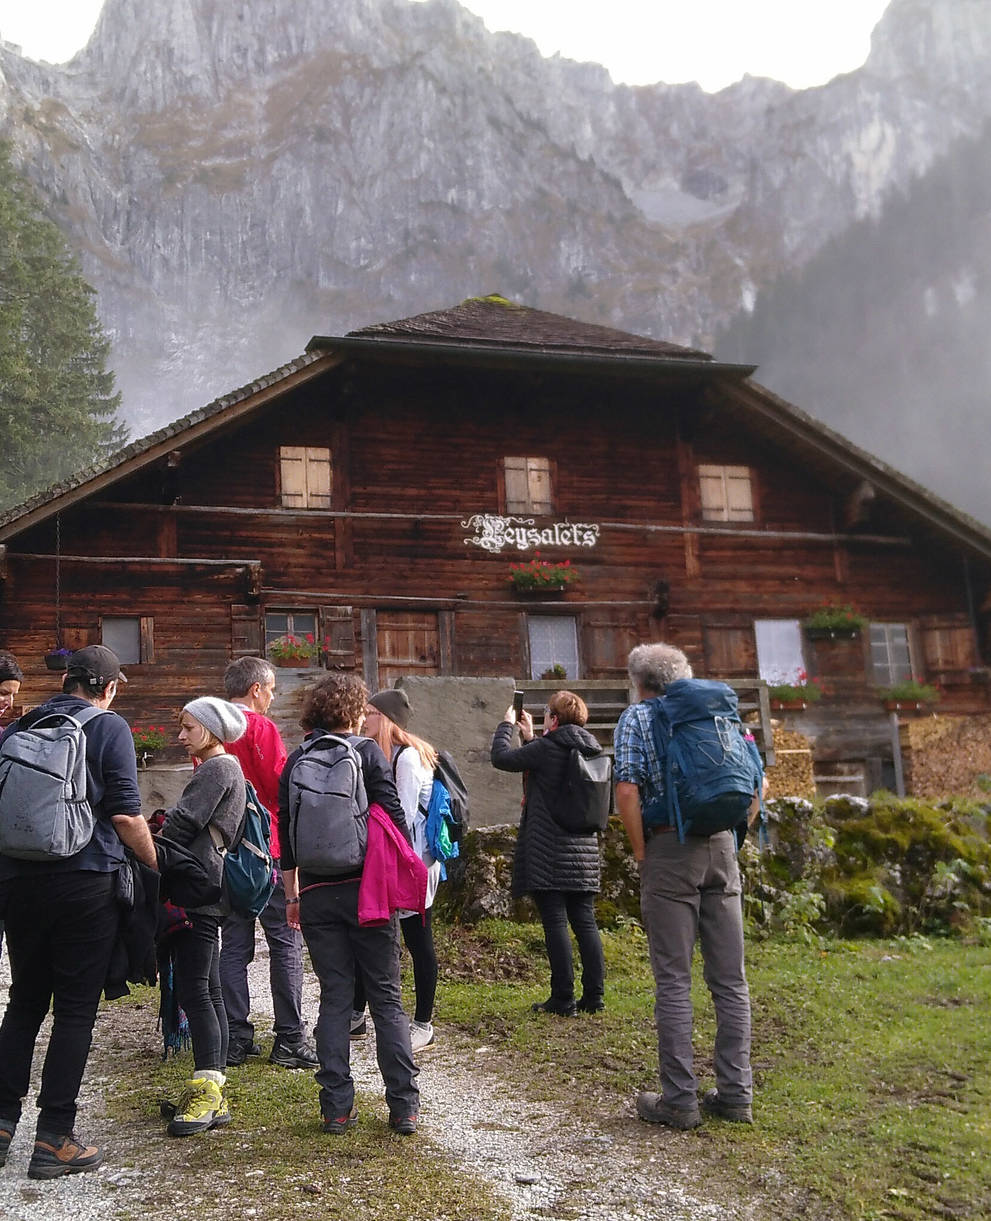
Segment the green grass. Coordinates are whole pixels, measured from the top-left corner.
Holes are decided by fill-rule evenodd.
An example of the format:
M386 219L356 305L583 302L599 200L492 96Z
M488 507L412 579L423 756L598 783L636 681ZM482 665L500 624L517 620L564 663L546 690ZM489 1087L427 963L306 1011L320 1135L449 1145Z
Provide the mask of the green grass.
M988 1217L991 1209L991 950L947 939L824 943L826 948L774 940L748 945L748 968L754 1011L755 1127L708 1123L699 1133L699 1158L706 1175L723 1175L724 1191L738 1175L741 1191L774 1195L778 1184L807 1199L808 1215L836 1218ZM546 995L546 973L539 927L491 921L480 926L473 970L479 972L487 954L504 961L530 960L516 981L485 985L472 978L445 981L438 1004L440 1015L503 1049L501 1069L531 1096L596 1097L620 1109L638 1088L657 1089L651 982L643 932L633 923L603 934L608 972L606 1013L582 1021L580 1040L572 1022L528 1015L529 1003ZM703 1086L714 1084L710 1064L715 1017L697 965L694 995L696 1014L696 1067ZM447 973L458 976L468 948L460 943Z
M729 1216L737 1199L757 1197L760 1216L909 1221L932 1217L986 1218L991 1210L991 947L919 938L807 944L773 939L748 944L748 968L754 1011L755 1126L713 1123L677 1137L676 1164L698 1197L724 1205ZM159 1098L177 1095L189 1055L162 1064L149 1046L148 1031L156 994L140 992L133 1001L142 1008L108 1041L117 1062L134 1040L123 1027L133 1023L145 1051L108 1093L118 1164L124 1164L129 1142L134 1164L160 1170L142 1183L133 1217L209 1221L244 1216L361 1216L364 1221L505 1221L509 1211L489 1187L430 1140L429 1125L413 1140L388 1133L382 1092L359 1093L360 1125L345 1137L327 1137L319 1129L313 1077L252 1061L228 1074L233 1125L202 1137L169 1141L157 1116ZM630 1108L636 1090L658 1088L652 988L644 933L633 920L603 933L608 975L605 1013L572 1021L530 1013L530 1003L546 998L548 973L540 925L487 921L473 929L436 924L441 979L436 1014L441 1038L433 1056L456 1055L452 1026L488 1048L484 1064L506 1081L522 1101L556 1099L581 1113L600 1116L615 1139L644 1139ZM698 964L695 983L696 1066L703 1089L713 1084L711 1058L715 1019Z

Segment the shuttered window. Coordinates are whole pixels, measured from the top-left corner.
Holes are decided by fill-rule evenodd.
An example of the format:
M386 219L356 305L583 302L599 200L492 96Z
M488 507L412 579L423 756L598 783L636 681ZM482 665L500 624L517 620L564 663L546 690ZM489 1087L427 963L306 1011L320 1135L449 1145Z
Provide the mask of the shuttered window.
M913 669L907 628L905 624L871 622L870 630L871 668L873 681L880 687L885 688L913 678Z
M754 514L750 467L703 464L698 467L702 516L704 520L717 521L754 521Z
M969 626L944 626L942 627L924 627L921 633L923 652L927 671L967 671L976 664L975 643L974 630Z
M553 510L550 463L547 458L535 457L505 457L504 462L506 514L550 514Z
M332 485L331 453L330 448L290 446L280 448L281 502L283 508L330 508Z

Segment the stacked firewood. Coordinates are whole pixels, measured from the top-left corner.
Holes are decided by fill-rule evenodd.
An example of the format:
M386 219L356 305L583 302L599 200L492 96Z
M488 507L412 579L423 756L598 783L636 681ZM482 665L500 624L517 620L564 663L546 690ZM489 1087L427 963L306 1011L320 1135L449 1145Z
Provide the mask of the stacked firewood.
M900 732L903 765L907 792L913 796L933 799L951 795L962 795L985 801L991 799L991 715L976 715L963 717L928 716L902 722Z
M773 728L775 764L766 770L769 783L769 797L799 796L811 799L815 794L814 771L810 740L796 731L784 729L775 722Z

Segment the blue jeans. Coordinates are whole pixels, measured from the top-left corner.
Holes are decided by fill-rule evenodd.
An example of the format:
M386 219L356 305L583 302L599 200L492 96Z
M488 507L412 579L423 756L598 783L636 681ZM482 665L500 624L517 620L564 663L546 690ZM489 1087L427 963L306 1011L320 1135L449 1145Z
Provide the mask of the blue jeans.
M321 1114L333 1118L348 1115L354 1103L354 1085L350 1069L350 1026L356 971L360 968L376 1033L376 1051L390 1113L406 1116L419 1110L418 1072L412 1057L408 1016L401 1006L398 925L395 915L386 926L362 927L357 923L358 880L306 889L301 894L301 928L320 987L319 1014L315 1029L315 1044L321 1067L315 1076L320 1086Z
M693 1070L691 980L692 955L696 940L700 941L704 978L713 1000L717 1025L714 1054L716 1084L721 1099L731 1105L751 1104L752 1080L750 1061L751 1021L750 997L745 975L741 885L733 833L728 830L706 838L688 836L683 845L675 832L655 834L646 842L646 859L640 864L641 914L647 935L655 986L655 1017L657 1028L661 1091L664 1101L674 1107L697 1107L698 1083Z
M568 1003L574 1000L574 973L569 923L575 934L582 965L582 980L583 996L587 1001L601 1002L604 991L604 961L601 938L595 919L595 892L533 891L532 896L540 914L551 971L551 996L553 1000Z
M32 1057L40 1026L52 1006L53 1021L42 1073L37 1131L52 1135L68 1135L74 1129L77 1096L88 1057L96 1015L118 929L120 909L115 894L115 874L86 871L68 871L14 878L0 887L12 981L0 1033L0 1117L16 1122L21 1116L22 1101L29 1088Z

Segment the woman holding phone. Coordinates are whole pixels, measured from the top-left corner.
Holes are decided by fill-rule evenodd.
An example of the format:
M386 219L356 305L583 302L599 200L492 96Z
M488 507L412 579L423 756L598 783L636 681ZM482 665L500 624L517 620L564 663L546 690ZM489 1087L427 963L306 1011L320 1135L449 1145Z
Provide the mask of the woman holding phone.
M518 692L493 738L490 761L499 770L524 773L524 803L513 866L512 894L516 897L531 894L541 918L551 970L551 997L532 1006L535 1011L570 1017L580 1012L597 1013L604 1008L604 964L601 938L595 920L595 897L600 888L601 869L597 834L578 834L562 829L551 812L564 798L565 775L571 750L577 748L586 758L602 754L602 747L585 728L589 709L581 698L570 691L558 691L551 696L544 711L542 737L535 738L531 714L517 711L523 696ZM582 967L582 995L575 1000L574 975L569 924L577 939ZM522 745L512 745L518 723Z

